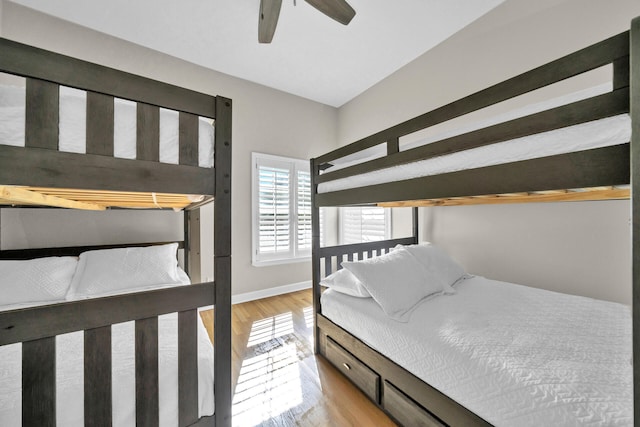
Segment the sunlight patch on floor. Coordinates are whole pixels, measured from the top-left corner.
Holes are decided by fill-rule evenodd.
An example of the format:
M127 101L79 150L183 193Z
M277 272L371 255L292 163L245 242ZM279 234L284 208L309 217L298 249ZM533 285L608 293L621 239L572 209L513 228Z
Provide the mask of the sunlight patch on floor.
M299 361L296 344L289 339L293 332L293 323L291 312L253 322L251 329L246 356L243 361L233 401L233 425L237 427L255 426L301 404L303 400L300 376Z

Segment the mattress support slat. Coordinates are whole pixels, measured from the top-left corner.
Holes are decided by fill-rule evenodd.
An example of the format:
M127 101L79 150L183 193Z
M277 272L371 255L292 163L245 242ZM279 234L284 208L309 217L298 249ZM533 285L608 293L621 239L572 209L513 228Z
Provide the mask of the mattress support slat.
M112 375L111 326L103 327L85 330L84 335L84 419L93 426L103 426L107 427L112 425Z
M158 317L152 317L135 321L135 357L136 397L136 425L139 427L150 427L157 426L159 422L159 401L158 366Z
M56 414L56 385L55 381L56 363L55 336L22 343L22 426L55 426Z
M197 323L199 321L197 310L189 310L178 313L178 378L179 382L178 386L179 406L179 426L187 426L192 424L198 420L198 358Z

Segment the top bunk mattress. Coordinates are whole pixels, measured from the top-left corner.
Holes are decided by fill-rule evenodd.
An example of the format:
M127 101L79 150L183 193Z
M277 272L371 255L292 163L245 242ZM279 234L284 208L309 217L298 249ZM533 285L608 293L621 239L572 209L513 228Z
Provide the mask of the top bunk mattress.
M388 318L372 298L356 298L329 290L322 294L322 314L418 377L489 422L497 426L632 426L633 422L631 315L628 307L620 304L558 293L476 277L472 277L455 284L456 294L426 299L417 306L408 323L401 323Z
M403 180L509 163L519 161L628 143L631 136L631 120L627 113L606 118L481 147L423 160L382 169L345 178L325 182L318 184L318 193L326 193ZM454 130L438 133L401 145L402 151L434 142L574 102L611 91L611 84L605 84L585 90L531 105L484 120L466 125ZM386 155L386 148L383 144L341 159L325 172L332 172Z
M81 153L86 153L86 92L66 87L60 85L59 132L59 151ZM0 85L0 145L25 146L25 87ZM129 159L136 159L136 102L115 98L114 103L114 157ZM160 108L160 142L159 159L161 163L179 164L179 113L172 110ZM210 119L199 118L198 131L199 142L198 147L199 167L213 168L214 139L215 131Z

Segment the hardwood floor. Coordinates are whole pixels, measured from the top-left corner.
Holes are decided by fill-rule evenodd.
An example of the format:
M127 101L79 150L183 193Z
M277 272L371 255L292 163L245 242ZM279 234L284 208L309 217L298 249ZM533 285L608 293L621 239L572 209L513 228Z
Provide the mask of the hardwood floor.
M313 354L313 316L311 290L306 290L280 296L234 305L232 312L233 378L235 389L233 404L233 427L272 426L329 426L333 427L354 426L396 426L393 422L340 373L324 359ZM211 324L210 312L202 314L206 324Z

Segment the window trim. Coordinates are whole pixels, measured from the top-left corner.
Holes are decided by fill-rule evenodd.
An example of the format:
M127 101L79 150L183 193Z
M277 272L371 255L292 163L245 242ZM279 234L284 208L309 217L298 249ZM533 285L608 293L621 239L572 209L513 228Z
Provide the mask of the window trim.
M303 262L307 262L311 260L311 248L298 253L297 242L298 237L297 204L298 195L297 180L297 175L298 171L302 171L310 173L310 166L308 161L300 159L254 152L252 152L251 159L251 182L252 240L251 255L252 265L258 267ZM258 181L259 177L258 170L259 165L268 163L285 165L288 164L289 171L293 179L290 180L290 192L289 198L290 204L290 214L293 218L290 227L290 251L285 254L258 254L259 242L259 185Z

